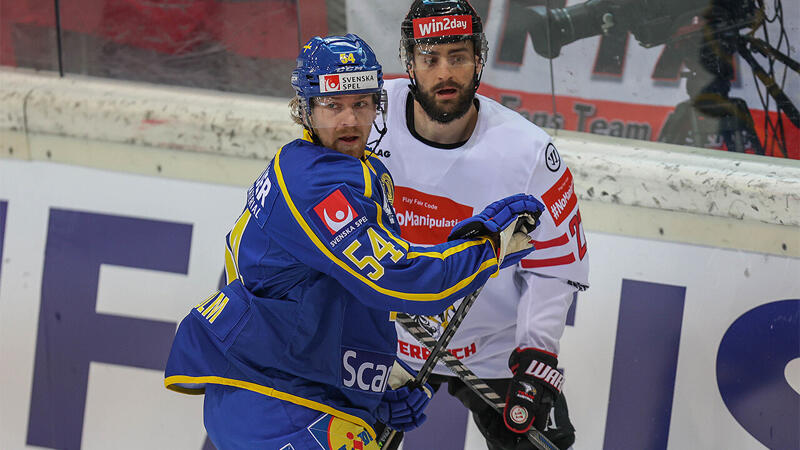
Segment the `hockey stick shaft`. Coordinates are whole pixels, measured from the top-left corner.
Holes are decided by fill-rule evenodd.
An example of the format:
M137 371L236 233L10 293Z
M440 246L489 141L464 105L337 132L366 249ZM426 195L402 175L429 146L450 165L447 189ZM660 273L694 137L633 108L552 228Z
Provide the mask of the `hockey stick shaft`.
M505 405L498 394L482 380L475 375L466 365L449 353L445 352L439 358L457 377L481 399L499 413L502 414ZM430 349L435 341L431 335L411 318L401 317L398 315L397 322L421 343ZM529 441L539 450L558 450L558 448L535 428L531 428L526 434Z
M446 348L474 302L477 298L483 288L481 287L464 298L437 341L432 339L434 343L429 347L431 352L413 381L411 386L418 387L424 385L432 373L438 359L444 355L449 355ZM389 444L394 437L396 431L387 426L377 440L378 447L382 447ZM404 313L398 313L395 321L410 321L415 322L412 317Z
M439 358L448 353L446 348L449 344L452 338L480 293L482 289L482 286L465 298L459 306L442 333L440 337L430 349L431 353L422 366L415 379L415 383L420 386L425 383L432 373ZM412 317L404 313L397 313L397 319L402 320L414 320Z

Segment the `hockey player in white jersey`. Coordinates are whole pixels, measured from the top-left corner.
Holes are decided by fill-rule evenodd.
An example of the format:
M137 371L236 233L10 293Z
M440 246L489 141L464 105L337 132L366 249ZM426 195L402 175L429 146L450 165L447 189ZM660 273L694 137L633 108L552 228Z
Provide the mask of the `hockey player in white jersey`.
M588 254L572 175L545 131L489 98L476 94L488 50L481 20L467 0L415 0L402 24L401 57L410 77L385 82L390 107L387 116L387 132L377 153L395 177L395 207L404 238L419 245L441 242L455 223L475 213L496 198L522 191L540 198L548 211L541 216L541 226L532 234L537 251L514 267L502 271L498 277L490 280L448 347L450 352L507 399L502 416L488 407L440 364L430 381L448 384L448 391L469 408L490 450L532 448L523 435L533 425L563 450L576 440L561 390L563 379L556 371L560 339L565 327L567 312L577 292L588 288ZM398 355L417 370L429 353L404 330L398 327ZM437 337L453 312L453 307L440 316L420 319Z

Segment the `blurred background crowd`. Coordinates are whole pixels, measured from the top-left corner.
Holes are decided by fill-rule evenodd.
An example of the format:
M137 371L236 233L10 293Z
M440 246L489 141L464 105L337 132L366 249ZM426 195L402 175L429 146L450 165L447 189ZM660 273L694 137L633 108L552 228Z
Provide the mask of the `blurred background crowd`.
M792 0L471 0L485 21L490 52L480 93L496 99L542 127L788 158L800 159L800 68L796 46L800 38L800 4ZM0 65L58 72L62 76L91 76L287 98L293 94L288 80L299 46L312 36L355 32L372 44L390 77L405 74L397 56L400 22L409 5L402 1L335 0L0 0Z

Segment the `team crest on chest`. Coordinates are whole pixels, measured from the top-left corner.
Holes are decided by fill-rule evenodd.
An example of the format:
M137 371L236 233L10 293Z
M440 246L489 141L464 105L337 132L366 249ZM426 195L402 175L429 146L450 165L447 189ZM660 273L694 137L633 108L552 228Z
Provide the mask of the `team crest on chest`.
M383 173L380 177L379 181L383 192L383 209L389 219L390 223L394 224L396 221L395 212L393 207L395 190L391 176L387 173Z
M384 196L389 204L393 206L394 202L394 186L391 177L388 173L383 173L380 178L380 182L384 192Z

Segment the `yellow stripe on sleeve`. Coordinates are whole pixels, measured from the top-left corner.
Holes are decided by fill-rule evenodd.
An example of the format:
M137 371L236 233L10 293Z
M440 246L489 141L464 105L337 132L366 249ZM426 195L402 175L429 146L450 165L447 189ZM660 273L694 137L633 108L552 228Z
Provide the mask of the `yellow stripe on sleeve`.
M181 386L181 384L196 385L211 384L226 385L248 390L295 404L328 414L358 425L364 427L374 440L375 436L374 429L362 419L356 416L343 412L324 404L287 393L255 383L234 379L212 376L203 376L197 377L181 375L166 377L164 383L166 388L181 393L195 395L204 393L204 387L190 388Z
M231 242L235 260L238 262L239 256L239 252L243 233L251 218L251 213L249 209L245 209L241 216L235 225L231 234Z
M481 271L498 264L496 256L494 256L484 261L476 271L449 288L437 293L411 293L392 290L381 287L354 270L341 260L335 256L331 252L319 239L297 209L287 189L280 165L281 148L275 156L274 170L284 198L294 218L317 248L334 263L366 285L380 293L400 299L415 301L435 301L445 298L470 284Z
M226 248L225 262L226 268L226 280L229 284L237 278L242 279L241 275L238 270L239 252L243 233L250 220L251 216L249 209L245 209L238 219L229 235L228 244Z
M225 247L225 267L226 281L228 284L235 280L235 279L239 278L238 270L230 247L227 244Z
M409 259L420 257L422 256L440 259L444 259L454 254L476 245L481 245L489 241L489 238L485 237L478 240L474 240L449 248L443 252L408 252L407 257Z
M374 167L371 163L368 158L362 161L370 168L370 169L373 173L377 174L377 172ZM373 157L375 156L369 155Z
M361 160L362 171L363 170L365 188L364 191L364 196L367 198L371 198L372 192L372 181L370 171L366 164Z
M377 222L381 229L387 233L390 238L403 248L404 248L406 252L409 250L409 246L408 242L397 237L392 233L384 226L382 221L381 206L376 202L374 202L376 206L378 212L377 217Z

